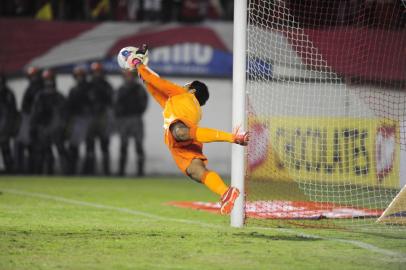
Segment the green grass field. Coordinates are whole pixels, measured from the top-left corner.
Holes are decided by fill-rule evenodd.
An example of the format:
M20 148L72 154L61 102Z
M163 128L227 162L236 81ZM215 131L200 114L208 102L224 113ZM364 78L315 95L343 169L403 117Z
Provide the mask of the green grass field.
M216 201L217 197L201 186L185 178L154 178L132 179L98 178L70 178L10 177L2 176L0 182L0 269L187 269L369 269L406 269L406 237L401 235L300 228L260 228L249 226L242 229L230 228L228 217L165 205L168 201Z

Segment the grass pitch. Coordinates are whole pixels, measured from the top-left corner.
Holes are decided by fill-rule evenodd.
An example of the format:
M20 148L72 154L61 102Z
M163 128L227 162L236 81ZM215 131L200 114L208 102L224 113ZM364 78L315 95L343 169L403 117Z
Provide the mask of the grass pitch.
M217 197L201 186L185 178L145 178L141 179L9 177L0 177L0 269L200 269L369 269L406 269L406 237L401 235L388 235L331 230L290 228L258 228L248 226L242 230L229 227L229 218L200 211L172 207L164 204L170 201L217 201Z

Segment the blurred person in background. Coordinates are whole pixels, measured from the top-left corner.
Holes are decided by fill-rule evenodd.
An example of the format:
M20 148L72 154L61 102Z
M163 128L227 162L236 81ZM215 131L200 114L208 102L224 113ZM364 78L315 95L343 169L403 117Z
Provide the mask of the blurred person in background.
M220 0L221 6L222 6L223 14L222 19L226 20L227 21L231 21L233 20L234 10L234 1L226 0Z
M134 21L139 20L142 10L141 0L120 0L116 3L115 10L115 19L123 21L127 20Z
M32 66L26 70L26 74L29 81L28 86L25 91L23 97L21 109L21 123L19 127L18 134L15 141L15 151L16 171L19 173L34 173L34 163L35 157L33 149L35 142L30 135L30 119L31 119L33 103L37 94L43 90L43 81L41 76L41 72L39 68Z
M218 0L182 0L179 13L179 21L187 23L198 23L203 21L208 18L213 19L218 19L222 18L224 13L222 3Z
M18 112L16 106L15 96L14 95L7 85L7 80L5 74L0 74L0 145L4 167L4 172L8 174L13 173L13 160L11 152L11 147L12 139L16 134L18 123Z
M142 3L142 9L141 16L140 20L149 21L156 21L160 19L161 13L161 1L163 0L143 0Z
M68 174L73 175L78 173L79 153L79 147L86 139L92 114L92 105L89 94L90 89L90 85L87 79L87 71L84 66L78 65L73 70L73 76L76 82L75 86L70 89L66 104L66 113L68 121L68 157L69 162L68 167Z
M137 176L144 176L144 168L145 156L143 144L144 132L144 125L142 117L147 107L148 97L144 88L138 81L132 72L128 71L123 71L124 81L123 85L118 89L115 100L114 107L115 118L117 121L117 128L120 138L119 176L124 176L127 162L129 138L134 138L134 141L137 159Z
M24 17L33 16L36 6L36 2L38 1L28 0L2 0L4 1L0 1L0 15L3 16L13 16Z
M182 0L179 15L179 21L187 23L195 23L202 22L205 18L209 4L209 1L197 0Z
M109 152L110 135L112 127L112 118L113 114L112 110L113 100L113 89L110 83L106 80L103 65L99 62L93 62L91 65L91 77L89 95L92 106L92 117L86 139L86 149L84 166L83 170L84 174L95 174L95 164L96 156L95 151L96 143L99 142L101 150L103 164L102 165L104 175L110 175L110 150Z
M109 0L9 0L5 1L0 1L0 16L25 17L30 17L42 20L59 20L98 21L112 20L123 21L155 21L160 20L163 22L175 21L180 20L184 22L198 22L210 19L219 20L217 19L232 20L233 12L233 5L234 1L226 0L119 0L115 1ZM368 2L374 3L373 0Z
M86 9L91 19L94 20L100 21L113 19L112 8L113 4L117 3L115 2L117 1L103 0L87 0L85 1Z
M182 2L182 0L162 0L161 7L161 21L164 22L177 21L179 17L179 12Z
M55 146L59 159L60 168L63 173L66 172L67 162L67 154L64 143L65 135L65 114L64 110L65 104L65 98L56 88L56 80L54 72L49 69L45 69L42 73L42 77L44 81L44 88L36 97L33 104L33 108L31 120L31 134L35 139L34 152L35 150L35 173L40 174L54 174L55 158L53 151L53 147Z

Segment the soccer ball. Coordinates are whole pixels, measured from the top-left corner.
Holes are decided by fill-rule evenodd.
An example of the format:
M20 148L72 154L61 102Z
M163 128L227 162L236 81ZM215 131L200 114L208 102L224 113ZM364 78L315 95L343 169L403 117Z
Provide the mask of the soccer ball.
M138 48L129 46L130 47L125 47L121 49L117 56L117 62L121 69L127 70L131 70L133 68L128 64L127 60L132 56L135 56L137 51L138 51Z

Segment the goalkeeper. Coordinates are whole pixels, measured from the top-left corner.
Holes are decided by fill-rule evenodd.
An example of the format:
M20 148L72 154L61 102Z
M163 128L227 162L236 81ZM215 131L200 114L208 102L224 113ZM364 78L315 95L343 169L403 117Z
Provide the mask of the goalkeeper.
M239 195L239 190L234 187L228 187L217 173L207 169L207 157L202 153L203 143L216 142L226 142L247 145L249 138L248 133L238 133L238 129L233 133L229 133L218 130L207 128L198 127L201 116L201 107L205 104L209 97L208 87L200 81L194 81L182 87L161 78L146 66L148 59L148 52L144 44L144 47L128 57L127 63L131 70L137 70L139 75L145 83L148 91L163 109L165 136L165 142L169 149L176 163L180 170L192 179L207 186L212 191L221 196L221 214L229 214L233 208L235 201Z

